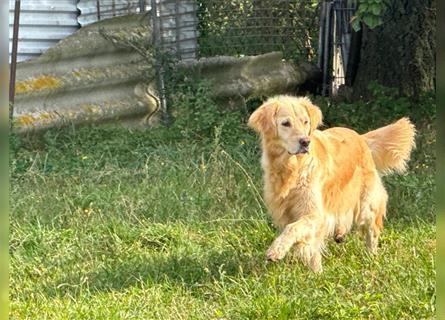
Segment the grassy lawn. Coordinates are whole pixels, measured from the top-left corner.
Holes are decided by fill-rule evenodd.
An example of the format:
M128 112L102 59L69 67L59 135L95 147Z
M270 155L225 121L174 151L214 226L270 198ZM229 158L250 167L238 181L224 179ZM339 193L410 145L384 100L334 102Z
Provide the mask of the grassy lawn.
M356 233L349 234L344 244L329 242L322 274L314 274L290 256L280 263L266 263L265 252L276 234L267 215L261 196L260 154L256 137L244 128L232 133L233 123L214 137L200 138L189 135L179 138L162 129L143 132L112 128L107 126L50 132L35 140L11 137L10 294L10 319L430 319L434 318L436 229L434 206L434 130L419 117L419 142L407 174L384 178L390 197L388 216L378 255L373 258L365 252L363 242ZM392 121L377 114L372 121L350 118L350 123L337 112L336 117L328 120L364 131L358 124L374 127Z

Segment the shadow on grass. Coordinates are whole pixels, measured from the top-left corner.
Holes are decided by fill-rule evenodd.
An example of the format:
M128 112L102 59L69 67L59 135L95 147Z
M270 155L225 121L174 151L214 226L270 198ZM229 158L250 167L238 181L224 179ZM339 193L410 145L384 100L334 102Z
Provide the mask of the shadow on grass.
M70 275L44 288L48 296L78 295L87 288L91 291L104 291L125 290L126 288L159 285L172 288L180 286L194 294L200 288L216 281L221 281L222 277L240 275L246 276L254 271L263 272L266 265L263 253L255 256L242 256L234 250L220 252L212 251L199 256L183 254L165 255L154 254L153 256L135 256L123 261L114 261L92 272L85 274Z

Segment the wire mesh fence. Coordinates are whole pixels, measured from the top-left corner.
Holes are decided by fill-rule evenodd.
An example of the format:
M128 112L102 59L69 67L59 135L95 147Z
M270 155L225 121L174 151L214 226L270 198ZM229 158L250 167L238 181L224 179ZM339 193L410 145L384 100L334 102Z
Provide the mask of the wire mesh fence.
M230 56L256 55L280 50L287 60L317 62L324 75L322 93L329 94L335 92L348 78L349 48L351 35L350 20L356 8L356 0L178 0L78 0L76 9L78 24L83 26L93 22L126 14L146 12L153 29L154 46L164 53L170 53L176 60L184 61L221 55ZM158 68L162 74L162 64Z
M205 57L219 55L252 55L261 54L273 51L283 51L285 58L313 60L316 54L316 47L318 28L318 1L284 0L275 1L261 0L234 0L230 1L216 0L197 0L198 6L197 14L198 18L198 56Z
M155 11L154 20L158 20L159 30L155 29L155 33L159 33L159 46L167 52L171 52L178 60L184 60L223 55L236 56L264 54L273 51L281 51L286 59L317 63L323 74L320 93L324 95L336 94L339 89L351 76L348 72L354 59L350 59L351 38L353 34L350 23L357 7L357 0L279 0L275 1L261 0L232 0L228 1L218 0L152 0Z
M316 57L316 45L318 36L319 4L318 0L281 0L277 1L257 0L233 0L229 1L219 0L160 0L152 2L156 7L156 17L159 21L160 42L163 48L172 52L181 60L222 55L238 56L243 55L255 55L275 51L282 51L286 58L312 60Z
M81 26L84 26L94 22L114 17L132 13L144 12L150 8L149 4L148 4L150 0L78 0L77 7L80 13L78 21Z
M154 44L165 53L183 61L220 55L231 56L257 55L280 50L286 59L297 61L307 61L317 63L323 73L322 87L321 91L324 95L335 93L341 85L345 84L348 76L349 54L352 32L350 22L357 7L357 0L198 0L88 0L97 4L96 17L101 16L100 12L110 13L110 8L119 8L132 12L151 11Z

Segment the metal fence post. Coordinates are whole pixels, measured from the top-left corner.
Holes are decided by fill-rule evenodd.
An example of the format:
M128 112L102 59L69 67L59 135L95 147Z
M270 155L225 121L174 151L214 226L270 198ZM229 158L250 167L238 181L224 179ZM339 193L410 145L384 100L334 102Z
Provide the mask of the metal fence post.
M324 41L323 64L323 74L322 95L325 96L331 92L329 91L330 81L329 66L331 50L330 51L332 41L331 37L332 5L332 1L326 1L326 9L325 18L326 20L324 34Z
M100 0L96 0L96 4L97 16L99 22L101 19Z
M10 127L12 126L12 122L14 107L15 90L16 70L17 59L18 43L19 28L20 12L20 4L21 6L20 0L16 0L15 3L14 13L13 36L12 51L10 71L9 99L9 103L10 107L9 108Z
M320 12L319 27L318 48L318 57L317 64L321 71L323 66L324 46L325 27L326 19L325 20L326 13L326 3L327 2L323 1L320 4Z
M160 101L161 116L163 121L168 124L170 120L167 110L166 92L164 78L164 72L163 67L161 62L162 56L161 58L162 51L161 36L160 23L158 17L158 11L157 0L151 0L152 22L152 31L153 45L155 52L155 66L158 89L159 93Z
M140 12L145 12L146 10L146 1L144 0L139 0L139 4Z

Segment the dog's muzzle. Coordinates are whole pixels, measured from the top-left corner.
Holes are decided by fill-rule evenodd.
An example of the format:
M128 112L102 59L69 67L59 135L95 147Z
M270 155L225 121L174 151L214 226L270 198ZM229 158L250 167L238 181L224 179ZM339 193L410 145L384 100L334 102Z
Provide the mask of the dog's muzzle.
M296 154L304 154L309 152L310 137L304 137L299 140L299 145L300 145L298 150Z
M288 151L288 154L291 155L305 154L309 152L309 148L307 147L302 147L300 146L299 150L293 153L292 153Z
M302 146L297 153L298 154L305 154L309 152L309 147L304 147Z

